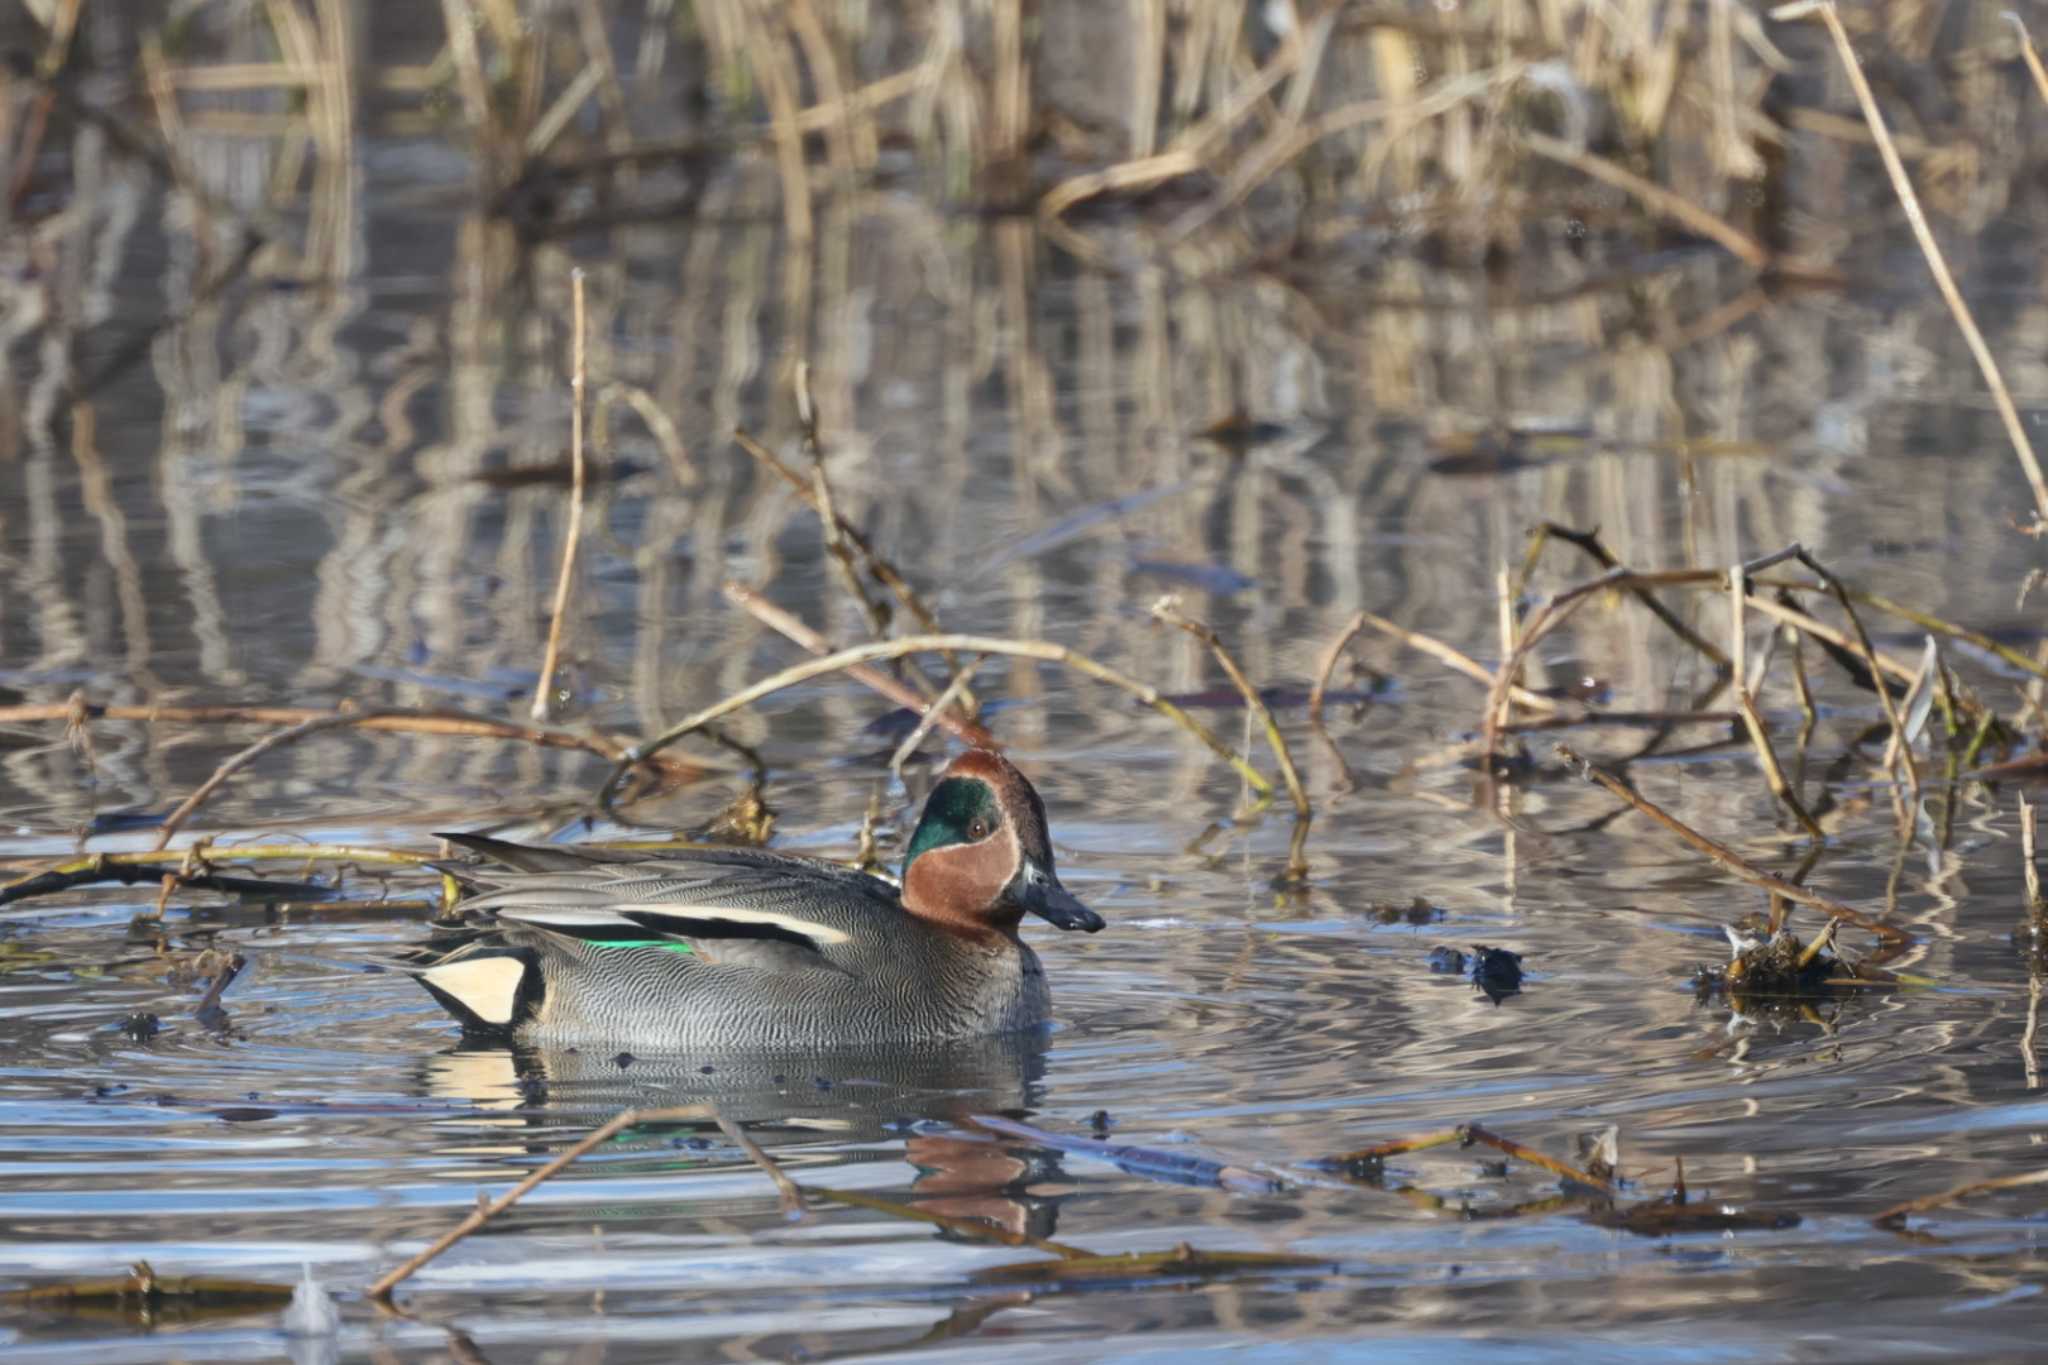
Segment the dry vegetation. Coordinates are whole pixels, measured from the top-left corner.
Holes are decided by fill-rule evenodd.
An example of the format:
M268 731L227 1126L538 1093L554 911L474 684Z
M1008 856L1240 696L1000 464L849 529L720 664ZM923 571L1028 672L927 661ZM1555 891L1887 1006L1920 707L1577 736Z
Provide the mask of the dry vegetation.
M1907 213L1940 280L1939 235L1969 236L2029 192L2048 92L2026 36L1992 5L1896 0L1776 20L1741 0L1472 0L1468 4L936 3L443 0L428 55L386 60L387 37L342 0L190 4L81 54L93 0L43 0L3 101L13 262L79 268L118 211L56 140L97 139L174 187L182 275L165 325L89 365L62 345L22 396L8 383L7 459L61 452L76 466L115 586L90 625L32 546L17 580L43 603L34 633L45 673L104 648L120 659L133 702L57 693L0 710L0 724L62 723L83 739L120 724L272 726L194 787L154 768L153 786L193 790L162 824L158 849L228 780L280 746L338 728L580 750L611 765L590 795L615 811L728 764L662 753L783 688L840 671L967 740L989 740L969 679L990 688L997 658L1055 663L1149 705L1243 779L1251 816L1275 797L1263 764L1174 698L1212 659L1243 697L1296 817L1281 883L1312 878L1310 818L1341 798L1351 771L1322 714L1332 672L1366 638L1419 649L1473 680L1472 742L1436 758L1473 767L1480 804L1517 828L1516 787L1557 777L1520 737L1565 728L1647 731L1614 771L1690 732L1745 749L1796 837L1817 852L1841 817L1831 793L1852 769L1886 793L1902 853L1993 757L2036 766L2048 645L2022 648L1841 575L1801 546L1840 513L1720 463L1768 443L1758 429L1822 389L1796 357L1838 346L1870 317L1799 315L1761 342L1741 325L1844 280L1873 213ZM495 662L544 663L530 723L414 705L272 709L171 699L152 688L149 607L96 446L95 412L147 360L183 421L233 450L233 406L278 354L219 375L221 311L239 308L310 376L336 379L335 437L372 470L314 609L323 634L302 667L307 691L337 691L360 617L345 580L401 560L435 622L460 640L452 582L465 555L491 556L521 593L536 635L491 642ZM1201 438L1227 462L1258 446L1296 489L1261 493L1246 536L1292 598L1312 576L1277 540L1309 525L1340 545L1342 508L1372 495L1471 529L1479 565L1520 561L1481 601L1368 601L1352 569L1320 562L1342 630L1249 632L1163 600L1135 627L1106 603L1148 601L1127 581L1103 583L1100 612L1053 642L1027 567L1009 626L942 622L908 552L962 501L968 424L959 405L938 414L932 491L900 501L868 476L857 371L931 363L948 395L1000 378L1019 465L1013 512L1030 523L1049 490L1078 505L1190 477ZM372 120L389 135L442 139L473 159L477 210L462 224L450 325L366 383L327 344L323 294L357 269L358 130ZM1623 445L1664 456L1651 474L1559 472L1526 554L1505 509L1473 510L1373 451L1337 456L1335 476L1254 429L1276 400L1246 357L1280 334L1341 345L1357 358L1358 408L1415 429L1433 459L1510 469L1560 439L1581 455ZM645 591L624 667L637 738L550 722L557 658L583 634L575 555L610 523L584 459L585 418L597 459L654 451L664 489L629 548ZM1985 536L2040 535L2048 495L2014 399L2048 399L2038 304L1979 323L1945 282L1947 306L1910 344L1938 365L1960 334L2015 457L2003 485L1956 490L1959 507L2011 509ZM1647 637L1667 633L1706 685L1665 705L1622 710L1546 687L1536 648L1596 614L1626 677L1669 675ZM472 502L486 472L560 475L562 436L501 423L459 376L484 371L558 391L574 344L572 493L546 486L487 537ZM877 241L940 302L941 351L855 359L845 326L857 242ZM1801 903L1874 937L1880 962L1912 947L1908 930L1765 871L1567 750L1580 770L1773 898L1772 935ZM1080 368L1099 363L1144 408L1134 417L1054 403L1055 346L1037 331L1034 287L1082 264ZM26 867L0 900L114 878L213 887L216 862L316 859L325 849L200 850ZM674 356L654 361L621 343L650 329L633 291L633 226L678 217L707 225L673 296ZM1615 1182L1469 1126L1334 1159L1372 1174L1388 1154L1477 1140L1560 1173L1577 1201L1652 1223L1678 1205L1614 1207ZM836 593L799 617L769 598L791 515L815 517ZM731 599L764 628L742 646L674 667L668 622ZM11 300L10 336L59 335L90 290L53 268ZM1881 717L1807 779L1816 687L1872 701ZM1331 764L1303 775L1260 687L1313 675L1311 715ZM1576 529L1655 503L1676 483L1687 503L1685 545ZM671 547L704 528L738 528L754 584L730 583L721 549L674 570ZM379 549L401 498L373 476L406 466L446 495ZM738 460L685 446L678 429L738 430L748 410L779 414ZM416 438L405 397L452 371L447 430ZM195 555L186 592L215 637L231 633L213 564ZM1491 664L1416 621L1497 622ZM1596 430L1546 436L1544 395L1598 409ZM64 790L74 758L48 750L12 769L25 785ZM1712 391L1682 390L1670 357L1696 347L1720 356ZM612 234L619 251L583 276L568 306L570 245ZM1917 661L1873 644L1873 613L1927 634ZM816 658L753 681L761 641L786 637ZM195 454L166 437L166 521L191 533L175 467ZM780 233L774 262L726 246L767 215ZM2000 690L1950 657L1964 646L2026 680ZM294 285L297 313L261 315L250 280ZM489 300L528 288L532 314L508 329ZM1790 740L1763 701L1767 684L1805 720ZM1518 358L1549 344L1576 348L1565 374ZM1187 648L1156 672L1132 635ZM1598 561L1592 574L1558 576L1558 544ZM213 659L183 686L226 686L234 669ZM393 631L415 604L395 600L367 625ZM740 335L738 319L773 310L773 336ZM1483 332L1471 315L1492 290L1509 296ZM1443 416L1477 393L1485 424ZM1137 470L1069 454L1128 450ZM1089 1254L1047 1246L1080 1276ZM1881 395L1849 395L1852 426ZM942 671L882 666L922 654ZM1135 345L1104 340L1129 317Z

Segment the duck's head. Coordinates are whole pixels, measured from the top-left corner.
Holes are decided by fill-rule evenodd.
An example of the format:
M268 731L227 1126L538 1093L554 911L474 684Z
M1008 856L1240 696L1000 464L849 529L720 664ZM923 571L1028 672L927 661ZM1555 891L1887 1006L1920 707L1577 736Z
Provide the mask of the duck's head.
M902 877L902 901L908 912L943 926L974 934L989 929L1013 933L1024 912L1035 914L1061 929L1100 930L1106 922L1063 887L1057 878L1042 802L1026 778L1004 758L989 750L969 750L950 763L929 796L907 851Z

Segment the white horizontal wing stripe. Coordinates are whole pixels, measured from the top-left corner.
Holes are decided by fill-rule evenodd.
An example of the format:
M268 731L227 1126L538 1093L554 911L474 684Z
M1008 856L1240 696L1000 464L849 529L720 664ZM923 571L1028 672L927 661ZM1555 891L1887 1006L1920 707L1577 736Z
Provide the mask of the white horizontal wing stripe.
M614 907L619 914L636 913L659 918L776 926L819 943L842 943L848 941L848 935L827 925L800 916L769 911L720 906L698 906L678 905L672 902L651 902L647 903L620 903Z

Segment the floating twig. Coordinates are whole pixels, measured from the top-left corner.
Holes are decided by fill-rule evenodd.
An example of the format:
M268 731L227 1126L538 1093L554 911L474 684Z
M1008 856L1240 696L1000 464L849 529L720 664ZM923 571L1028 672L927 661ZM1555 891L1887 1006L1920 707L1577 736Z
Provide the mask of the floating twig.
M968 1121L978 1128L1048 1148L1104 1161L1135 1173L1159 1177L1178 1183L1211 1185L1238 1193L1269 1194L1286 1188L1285 1181L1239 1166L1203 1158L1052 1132L1017 1120L997 1116L971 1115Z
M1461 1138L1465 1143L1486 1145L1524 1162L1535 1165L1564 1179L1582 1185L1611 1197L1619 1196L1620 1191L1612 1180L1589 1171L1556 1160L1535 1149L1469 1122L1459 1130Z
M1620 1191L1612 1180L1594 1172L1565 1164L1521 1143L1470 1122L1454 1128L1377 1144L1314 1162L1317 1167L1376 1179L1379 1165L1389 1157L1454 1145L1485 1145L1609 1197L1619 1197Z
M714 1116L721 1130L752 1162L768 1176L777 1189L780 1205L786 1216L797 1217L807 1211L803 1191L739 1124L721 1113Z
M1937 1193L1896 1204L1873 1216L1871 1220L1874 1225L1892 1231L1904 1231L1904 1220L1910 1216L1927 1212L1979 1193L2048 1183L2048 1168L2023 1173L1962 1183Z
M207 1276L159 1276L146 1261L138 1261L125 1276L72 1279L0 1293L0 1305L43 1310L111 1307L129 1312L148 1322L175 1306L202 1314L246 1314L259 1309L284 1306L292 1297L294 1285Z
M628 1128L642 1123L699 1119L715 1116L707 1105L624 1110L521 1180L497 1199L481 1204L428 1246L374 1282L365 1293L371 1300L388 1302L393 1288L584 1154Z

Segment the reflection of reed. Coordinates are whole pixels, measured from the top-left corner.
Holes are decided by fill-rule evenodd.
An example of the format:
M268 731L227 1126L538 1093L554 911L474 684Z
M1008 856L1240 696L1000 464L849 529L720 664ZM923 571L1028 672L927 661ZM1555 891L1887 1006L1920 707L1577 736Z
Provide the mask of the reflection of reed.
M939 600L949 626L1056 639L1179 690L1214 678L1199 644L1145 627L1139 559L1229 567L1258 579L1250 592L1183 588L1261 683L1305 679L1337 623L1366 608L1487 654L1494 575L1538 520L1598 526L1628 563L1729 562L1764 544L1868 542L1896 505L1953 525L2007 499L2009 472L1992 460L1900 470L1899 502L1859 508L1825 494L1866 456L1925 440L1898 377L1941 388L1961 353L1939 313L1847 296L1749 296L1750 276L1716 253L1647 258L1605 229L1623 204L1558 172L1509 173L1498 124L1539 104L1568 141L1579 115L1615 116L1638 151L1668 154L1666 189L1739 219L1760 78L1772 56L1737 6L1712 5L1700 30L1648 23L1644 6L1554 6L1549 28L1360 10L1298 36L1229 29L1208 8L1140 4L1110 15L1052 4L1035 39L1007 15L942 4L914 24L878 7L703 3L696 37L590 24L591 5L546 20L550 61L505 22L518 6L450 0L449 108L488 151L487 189L508 184L539 146L551 166L660 132L641 93L714 76L731 145L706 167L688 223L591 223L584 236L530 245L503 222L435 205L408 176L364 155L398 126L414 134L445 32L436 14L371 38L358 9L277 2L230 23L208 12L152 88L180 181L146 210L140 172L103 154L97 126L51 125L73 141L67 216L45 223L43 358L22 408L23 458L8 466L7 655L43 678L90 666L95 696L195 689L448 704L445 688L532 669L565 508L556 486L493 487L478 475L561 460L566 270L590 264L594 380L644 388L684 434L695 485L622 407L606 458L650 465L593 502L591 614L571 660L609 725L649 731L793 657L720 603L726 577L760 582L839 645L865 629L830 583L813 522L725 446L739 424L790 447L789 373L808 357L839 508ZM977 188L944 170L964 146L987 191L1043 187L1023 162L1045 138L1065 157L1155 156L1279 60L1272 83L1203 154L1222 184L1299 124L1371 99L1407 110L1328 138L1271 183L1287 223L1207 202L1210 228L1164 255L1144 209L1066 226L1139 263L1125 274L1075 273L1029 220L965 218L883 176L906 135L957 192ZM82 321L113 314L116 290L161 283L175 325L118 395L129 412L162 411L151 487L135 477L137 427L100 411L101 478L84 477L34 440L59 411ZM1157 743L1129 713L1022 662L985 669L983 685L1032 702L1003 720L1006 736L1042 750ZM345 746L387 787L542 790L579 774L542 754L364 738ZM1270 244L1376 227L1340 205L1409 192L1417 224L1469 218L1433 255L1353 249L1340 286ZM1971 221L2021 154L1980 101L1922 129L1916 159L1985 133L1984 155L1928 172L1929 199ZM1567 664L1653 706L1685 692L1639 612L1576 633ZM1905 558L1893 594L1940 610L2003 569L1995 543L1971 541L1949 558ZM850 748L873 704L828 687L773 725L777 743ZM1419 111L1433 81L1489 71L1501 55L1561 64L1555 84ZM1787 118L1802 155L1849 184L1857 136L1816 107ZM251 271L265 286L205 292L237 216L270 234ZM1204 754L1174 751L1162 790L1183 806L1222 805ZM52 812L81 809L70 765L8 758ZM221 756L192 745L171 771L123 777L122 800L162 797ZM1515 220L1516 269L1495 279L1458 265L1459 233L1495 243ZM1283 427L1276 439L1230 449L1193 433L1236 410ZM1987 316L1995 348L2024 354L2042 327L2034 309ZM1503 456L1473 482L1426 466L1475 443ZM977 577L991 549L1073 520L1069 533ZM565 189L570 206L651 189L660 168L640 163L640 180ZM1704 97L1671 85L1692 41L1706 57ZM170 264L153 263L137 219L162 217ZM271 557L308 581L261 584ZM739 739L771 737L758 716L735 723ZM1082 525L1120 497L1160 496ZM251 803L286 779L250 774Z

